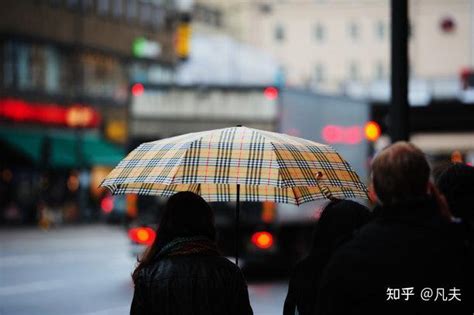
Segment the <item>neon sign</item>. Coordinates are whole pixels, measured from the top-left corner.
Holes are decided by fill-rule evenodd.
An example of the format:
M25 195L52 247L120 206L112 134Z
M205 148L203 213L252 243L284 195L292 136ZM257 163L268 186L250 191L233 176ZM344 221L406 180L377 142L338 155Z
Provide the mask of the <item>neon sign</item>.
M325 142L332 144L338 143L341 144L356 144L360 143L363 139L363 129L359 126L346 126L330 125L326 125L322 130L322 137Z
M45 124L50 125L61 125L71 127L97 127L100 123L101 118L99 113L91 107L77 104L67 107L56 104L30 103L23 100L11 98L4 99L0 99L0 118L4 118L10 120L18 122L28 122Z

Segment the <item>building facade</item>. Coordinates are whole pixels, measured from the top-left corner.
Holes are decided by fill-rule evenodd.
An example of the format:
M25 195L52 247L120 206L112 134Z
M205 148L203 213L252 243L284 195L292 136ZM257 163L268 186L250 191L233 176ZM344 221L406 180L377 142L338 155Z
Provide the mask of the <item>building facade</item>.
M310 87L320 91L338 93L374 93L375 97L388 94L387 85L390 75L390 1L386 0L319 0L311 1L289 0L243 1L238 0L221 2L210 0L200 0L196 2L216 7L220 10L222 27L239 39L272 53L281 63L287 84ZM459 75L463 68L474 66L474 0L414 0L409 2L410 32L409 50L411 83L412 90L422 94L426 90L435 94L452 93L459 88Z
M183 15L173 1L109 0L30 0L14 1L2 1L0 12L0 147L2 151L0 171L0 222L39 222L98 219L100 208L104 213L113 211L109 201L101 202L105 192L97 188L105 174L122 158L127 150L129 103L135 82L168 83L173 80L174 69L179 60L175 48L175 34Z

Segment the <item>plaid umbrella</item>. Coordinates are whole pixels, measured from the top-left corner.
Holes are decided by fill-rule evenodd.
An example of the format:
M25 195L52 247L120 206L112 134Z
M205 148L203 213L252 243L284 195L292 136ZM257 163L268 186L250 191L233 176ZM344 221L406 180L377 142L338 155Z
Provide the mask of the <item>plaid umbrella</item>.
M367 197L367 189L346 161L332 147L307 140L286 135L243 127L232 127L222 129L193 133L142 144L130 153L106 178L101 185L111 190L113 194L134 193L145 195L153 195L170 196L180 191L192 191L199 194L206 200L223 202L237 201L236 212L236 262L238 266L238 227L240 200L249 201L271 201L281 203L299 204L319 199L335 197L342 198Z
M170 196L179 191L194 191L209 201L271 201L281 203L301 204L307 202L329 197L344 198L367 197L367 189L347 162L330 146L287 135L243 127L227 128L188 134L142 144L130 153L106 178L102 184L115 194L128 193L135 193L143 195L153 195Z

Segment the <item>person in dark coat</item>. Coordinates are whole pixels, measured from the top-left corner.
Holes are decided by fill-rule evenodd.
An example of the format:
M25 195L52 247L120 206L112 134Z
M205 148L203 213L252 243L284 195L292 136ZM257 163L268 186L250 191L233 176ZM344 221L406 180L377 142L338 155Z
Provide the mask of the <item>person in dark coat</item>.
M341 314L468 314L472 314L472 287L468 254L461 237L452 226L446 204L429 181L430 168L423 153L413 145L405 142L398 142L384 150L372 162L372 183L380 205L376 218L361 229L354 239L343 245L331 258L322 276L316 308L318 315Z
M295 267L289 283L288 293L284 305L283 315L309 315L314 314L314 311L319 283L322 272L329 259L335 250L341 245L351 239L358 229L369 221L370 215L368 208L356 202L348 200L334 200L329 203L322 212L321 216L316 225L311 249L309 255L298 263Z
M439 190L445 196L453 216L461 219L471 227L474 227L474 167L468 165L463 163L452 163L443 169L439 174L436 182Z
M151 314L167 315L194 314L218 315L225 314L253 314L250 304L246 282L239 268L220 254L215 242L216 234L212 209L201 197L191 192L181 192L172 196L168 201L158 229L156 239L139 263L132 276L135 284L135 289L130 314L134 315Z
M446 199L452 214L457 219L456 221L460 228L464 231L466 243L469 249L471 259L474 267L474 167L468 165L463 163L451 163L440 172L439 172L436 183L438 188Z

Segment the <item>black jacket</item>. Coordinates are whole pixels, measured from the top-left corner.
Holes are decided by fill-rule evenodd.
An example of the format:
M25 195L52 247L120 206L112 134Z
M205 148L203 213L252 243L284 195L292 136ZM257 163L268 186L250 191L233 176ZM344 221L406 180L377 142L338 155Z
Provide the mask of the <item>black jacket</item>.
M455 226L443 222L438 215L434 202L427 200L420 200L380 210L376 219L364 227L353 240L343 246L333 255L322 276L316 309L318 315L339 314L430 314L473 314L474 310L469 304L472 300L471 275L468 271L474 267L468 263L467 252L463 237ZM460 288L462 302L458 302L449 292ZM442 288L452 301L441 301ZM424 288L425 300L433 289L433 296L425 302L420 295ZM399 300L387 300L393 292L397 298L400 289ZM415 295L402 294L404 290ZM438 290L438 301L434 301Z
M299 315L313 314L314 310L317 290L319 286L319 279L322 272L322 267L318 260L311 257L307 257L299 262L295 267L289 282L288 293L284 305L283 315L295 315L297 310Z
M295 267L289 283L288 293L284 305L283 315L295 315L297 310L299 315L310 315L314 314L318 289L320 284L320 278L333 253L341 246L352 239L359 229L370 220L371 214L366 207L353 201L347 200L332 201L332 202L326 206L317 224L314 232L312 244L309 255L298 263Z
M250 303L246 284L240 269L224 257L211 255L196 255L165 257L156 261L153 265L145 267L140 273L135 285L135 290L130 313L132 315L154 314L165 315L180 315L203 314L210 315L237 314L241 315L253 314Z

